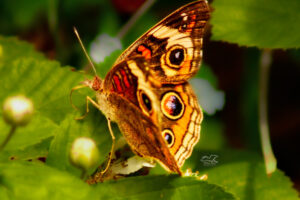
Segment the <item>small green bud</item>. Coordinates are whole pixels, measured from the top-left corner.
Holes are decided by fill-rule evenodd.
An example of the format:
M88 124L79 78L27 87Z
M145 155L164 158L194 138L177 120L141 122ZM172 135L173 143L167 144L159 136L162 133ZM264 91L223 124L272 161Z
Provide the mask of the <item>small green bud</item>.
M70 159L72 164L77 167L87 171L91 169L97 165L99 161L99 152L97 147L95 143L92 139L84 137L80 137L82 138L78 138L73 142L70 154Z
M11 125L16 126L23 126L27 125L30 121L32 117L33 113L34 110L32 101L24 96L19 95L21 96L15 96L9 97L4 101L3 108L3 117L6 122Z

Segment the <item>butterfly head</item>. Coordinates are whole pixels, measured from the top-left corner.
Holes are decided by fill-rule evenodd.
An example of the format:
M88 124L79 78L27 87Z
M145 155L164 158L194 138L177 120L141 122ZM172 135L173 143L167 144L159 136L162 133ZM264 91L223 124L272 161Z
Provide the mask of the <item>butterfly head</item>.
M82 85L86 86L94 90L95 91L99 91L103 89L103 84L101 83L103 83L102 79L98 76L96 76L92 79L94 80L86 80L82 82Z
M99 91L102 87L102 80L97 76L95 76L92 83L92 87L91 88L96 91Z

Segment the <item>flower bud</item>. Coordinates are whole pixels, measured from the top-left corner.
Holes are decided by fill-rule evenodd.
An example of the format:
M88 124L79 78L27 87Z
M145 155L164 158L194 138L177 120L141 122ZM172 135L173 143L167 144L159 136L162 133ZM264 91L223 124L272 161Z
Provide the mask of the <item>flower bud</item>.
M21 96L15 96L9 97L4 101L3 108L3 117L6 122L14 126L24 126L28 124L32 117L33 113L34 110L32 101L24 96L19 95Z
M70 154L70 159L72 164L77 167L87 171L91 169L97 165L99 161L99 152L97 147L95 143L92 139L84 137L80 137L82 138L78 138L73 142Z

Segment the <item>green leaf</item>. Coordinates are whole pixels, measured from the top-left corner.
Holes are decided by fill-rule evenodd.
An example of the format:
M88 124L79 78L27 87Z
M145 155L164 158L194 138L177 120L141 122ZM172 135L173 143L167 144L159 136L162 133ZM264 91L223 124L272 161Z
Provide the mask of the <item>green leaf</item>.
M19 58L34 58L38 60L46 60L46 59L42 54L35 51L33 47L33 46L26 42L16 39L18 38L12 37L6 37L0 36L0 63L12 62L13 61Z
M61 68L58 62L43 60L40 54L36 53L27 45L17 40L8 38L0 40L0 44L2 47L2 58L0 61L0 70L1 78L0 83L2 86L2 91L0 94L0 105L6 97L16 94L22 94L32 99L36 110L56 123L59 123L69 112L73 111L69 99L69 95L72 88L77 85L83 80L83 76L78 73L73 73L69 67Z
M6 148L1 152L0 157L0 161L2 162L6 162L10 160L33 160L39 158L44 158L48 155L48 151L50 144L51 141L53 137L50 137L45 139L39 143L32 145L29 146L23 149L8 149ZM10 144L11 143L8 143L8 147Z
M15 199L146 199L161 198L166 199L170 198L175 199L192 199L196 198L207 199L235 199L232 194L225 191L221 187L191 178L183 178L176 176L159 176L137 177L122 179L115 181L104 182L92 187L75 177L66 173L37 162L10 162L12 163L0 164L0 193L1 199L6 196Z
M199 181L194 178L183 178L176 176L149 176L145 177L136 177L121 179L117 181L113 181L102 183L101 185L97 185L96 190L98 193L102 194L102 198L109 199L175 199L221 199L235 199L232 194L225 191L220 187L203 181Z
M261 48L300 48L300 34L299 36L300 28L299 24L300 18L300 1L265 0L264 1L248 0L219 0L217 1L213 1L212 6L214 9L212 16L211 23L213 27L212 32L212 39L225 41L246 46L253 46Z
M47 163L60 169L78 173L69 163L68 156L71 144L75 138L82 136L87 136L95 139L102 157L102 161L104 161L109 152L111 145L111 139L107 127L107 122L103 115L90 104L89 106L91 111L85 119L81 121L75 121L75 114L69 115L75 111L71 106L69 96L72 88L78 84L83 80L83 75L73 72L67 67L61 68L57 62L36 58L35 52L29 53L26 58L23 58L20 48L24 51L31 52L30 46L14 39L4 39L0 44L2 47L2 55L4 59L0 61L0 74L3 74L0 84L3 86L0 96L0 105L7 96L21 93L33 100L36 112L31 123L27 127L18 129L16 133L6 148L7 152L3 153L2 159L6 160L13 156L18 157L17 154L21 154L20 150L32 149L31 155L27 155L22 158L37 156L34 146L42 142L41 141L54 135L54 139L51 145L49 154L47 159ZM80 92L75 92L72 97L74 104L80 107L83 113L85 112L86 99L86 95L92 95L93 91L87 88ZM4 134L8 131L9 127L1 120L0 127ZM1 133L0 139L4 139L5 135ZM83 114L76 111L76 116ZM9 56L6 52L9 51Z
M266 174L263 159L255 153L235 151L230 150L228 151L223 150L222 152L215 152L211 151L205 152L195 152L197 156L194 158L194 162L198 164L193 170L200 170L200 174L206 173L208 176L208 182L219 185L225 188L225 189L241 199L270 199L277 200L283 199L294 200L298 199L298 194L292 187L292 183L289 178L284 175L284 173L278 170L269 177ZM218 162L215 165L205 166L201 159L205 155L217 155L216 161Z
M81 120L75 120L75 115L70 115L62 122L55 132L55 136L51 144L49 152L46 163L52 166L62 170L66 170L78 176L80 175L79 170L72 166L69 160L69 155L73 141L77 138L82 136L87 137L94 139L98 147L100 154L100 158L99 165L106 160L111 148L112 140L107 127L107 121L105 117L95 108L90 105L90 111L87 116L87 117ZM117 137L121 134L116 135L119 132L115 130L113 131ZM95 170L91 170L90 173L91 173ZM78 113L75 114L78 116Z
M53 136L53 131L57 126L57 125L47 118L42 116L38 114L35 114L32 121L26 126L24 127L17 128L16 131L11 139L5 148L5 150L23 150L28 147L39 143L43 140L50 137L51 136ZM8 133L10 128L3 120L0 120L0 130L1 128L0 141L2 142L6 136L7 135L3 133Z
M33 155L37 155L35 147L44 140L54 135L54 131L61 122L67 115L74 110L71 106L69 99L70 89L83 80L83 76L77 73L73 73L68 67L63 68L56 62L47 60L40 54L34 51L31 46L14 38L8 38L0 37L0 44L1 49L0 54L0 77L1 90L0 97L0 105L3 103L4 99L10 96L18 94L22 94L28 97L33 101L35 112L32 122L25 127L19 127L6 147L4 153L0 157L4 159L8 159L12 156L18 157L23 151L31 149L25 157L32 159ZM8 132L10 127L1 120L0 125L1 132L0 137L1 143ZM46 147L44 146L41 150L45 151ZM1 108L0 115L2 118L2 110Z
M55 136L51 143L48 156L47 157L46 163L51 166L63 170L74 171L74 173L78 173L79 175L79 171L74 168L69 161L69 154L71 146L71 143L75 140L77 136L74 132L74 128L75 130L79 128L72 118L72 114L70 116L66 118L56 130L54 136L55 134ZM87 134L84 132L82 132L82 134ZM81 129L78 130L81 131Z
M204 151L209 151L213 150L214 151L224 149L227 145L223 132L224 126L221 122L211 117L205 116L203 121L201 125L201 134L199 142L195 147L197 149Z
M239 199L243 199L247 200L254 199L268 199L279 200L283 199L294 200L298 200L298 195L295 189L293 189L291 180L287 177L279 169L269 177L265 174L265 167L263 158L256 153L250 152L225 149L210 149L206 150L196 147L193 152L192 156L187 160L182 170L189 168L194 172L199 171L199 176L206 174L208 177L207 182L211 184L215 184L220 186ZM164 170L159 167L155 167L151 172L151 174L165 174ZM204 162L204 156L208 157L210 161L214 158L215 162Z
M2 197L11 197L8 199L32 199L30 200L38 199L36 200L45 199L96 199L97 194L93 193L92 187L85 183L81 180L75 177L68 174L50 167L46 165L36 162L12 162L8 163L0 163L0 195L2 200Z

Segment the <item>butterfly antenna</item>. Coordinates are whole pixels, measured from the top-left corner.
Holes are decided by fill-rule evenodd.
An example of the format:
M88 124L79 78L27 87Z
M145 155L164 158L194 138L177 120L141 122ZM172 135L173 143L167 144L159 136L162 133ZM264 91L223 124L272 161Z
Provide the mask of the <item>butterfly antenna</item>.
M84 46L77 30L75 27L73 27L74 31L75 34L84 52L84 53L88 60L95 74L96 76L97 74L96 69L91 59L86 50Z

